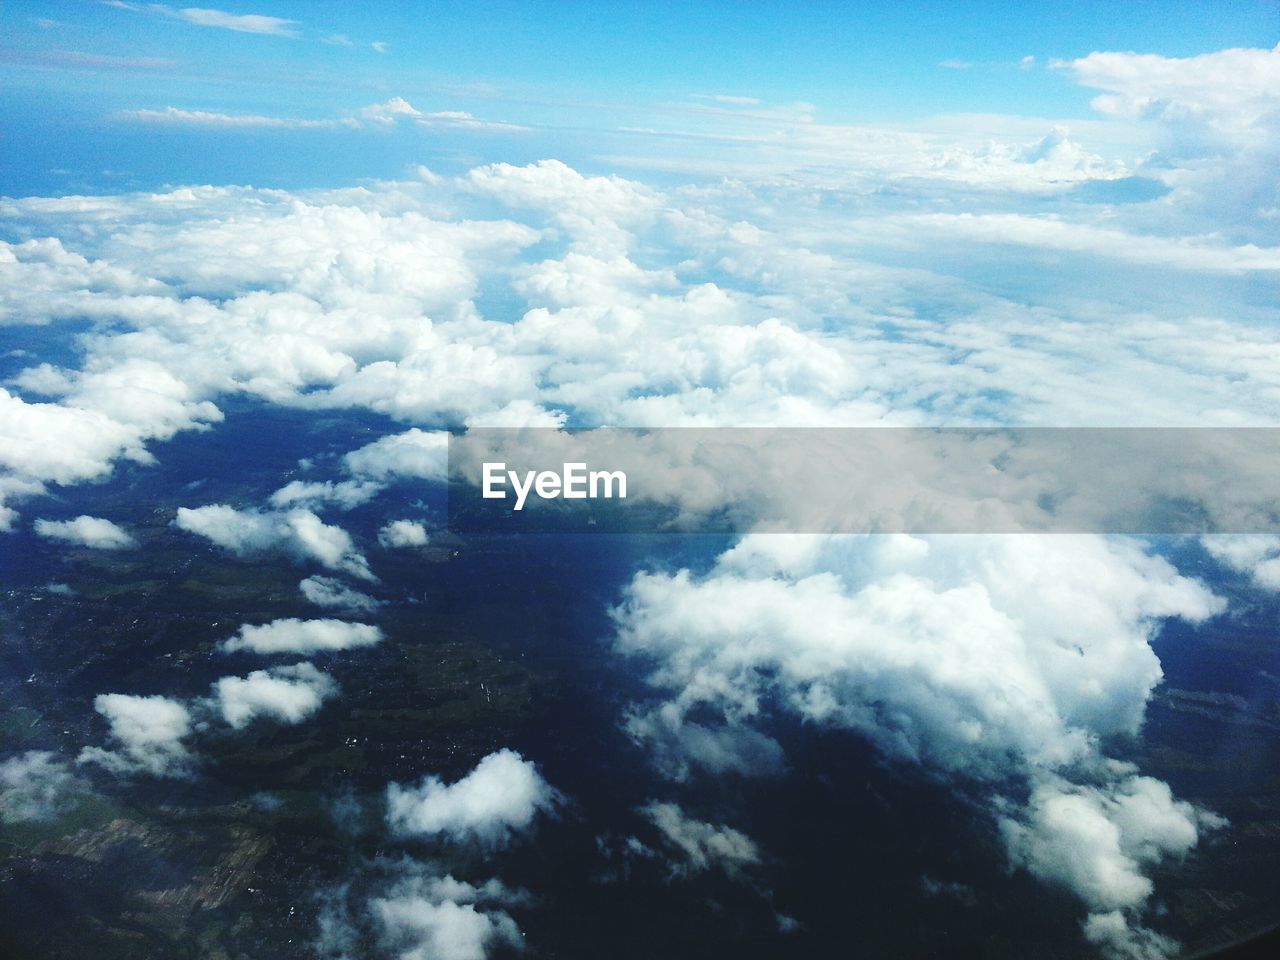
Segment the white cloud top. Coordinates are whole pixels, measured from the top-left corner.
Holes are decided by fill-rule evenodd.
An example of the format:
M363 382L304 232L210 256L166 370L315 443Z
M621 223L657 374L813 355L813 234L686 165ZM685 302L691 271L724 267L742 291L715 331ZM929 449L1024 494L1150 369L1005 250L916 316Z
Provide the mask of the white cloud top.
M178 528L207 538L217 545L241 556L279 549L303 560L315 561L327 569L341 571L364 580L375 580L365 558L356 548L351 536L340 527L325 523L309 509L294 509L281 512L262 512L252 509L240 510L221 503L197 508L178 508L174 523Z
M193 731L190 711L181 702L161 696L137 696L121 694L102 694L94 699L94 708L109 722L111 738L119 745L116 750L88 747L81 751L79 762L96 763L113 772L121 774L141 773L159 777L182 776L188 774L192 758L183 741Z
M117 550L136 546L136 541L126 530L109 520L85 515L81 515L71 520L57 521L38 519L34 522L34 529L40 536L97 549Z
M383 633L377 626L331 619L311 619L285 618L261 625L243 624L235 636L223 642L222 648L225 652L248 651L260 654L332 652L375 645L383 640Z
M337 693L337 685L332 679L309 663L300 663L295 665L255 671L244 677L223 677L214 684L214 695L224 720L234 728L242 728L258 717L268 717L287 724L297 724L314 714L326 699Z
M387 823L397 834L435 836L457 841L476 840L490 846L503 846L513 835L530 827L537 814L554 809L556 793L538 773L534 765L512 750L504 749L487 756L464 778L448 785L437 777L427 776L416 786L389 785L387 792Z

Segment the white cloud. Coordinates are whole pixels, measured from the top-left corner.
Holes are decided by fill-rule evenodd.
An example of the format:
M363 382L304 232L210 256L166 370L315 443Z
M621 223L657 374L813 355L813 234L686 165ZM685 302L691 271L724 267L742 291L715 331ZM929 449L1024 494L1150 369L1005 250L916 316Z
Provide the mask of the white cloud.
M439 836L459 842L474 839L488 846L504 846L514 834L528 829L538 813L552 811L556 802L556 793L538 773L534 765L512 750L504 749L484 757L468 775L448 786L437 777L427 776L416 786L389 785L387 792L387 823L399 835Z
M1249 574L1254 583L1267 590L1280 592L1280 535L1215 535L1203 537L1202 542L1209 553L1220 562L1235 571Z
M60 521L37 519L34 524L35 532L43 537L78 544L92 548L114 550L136 546L136 541L128 532L111 521L82 514L72 520Z
M61 816L73 807L77 796L87 789L87 784L77 776L66 761L49 751L29 751L0 762L0 822L11 823L52 820Z
M188 773L192 759L183 741L192 731L192 719L189 711L182 703L162 696L138 696L119 694L105 694L95 697L94 709L108 720L111 738L119 745L114 751L91 747L83 748L78 758L81 763L96 763L113 772L121 774L141 773L159 777L183 776Z
M389 435L346 454L344 458L344 467L355 476L386 483L396 479L421 479L443 483L447 475L448 432L442 431L425 431L414 428L402 433Z
M376 921L382 946L402 960L485 960L496 947L519 951L524 945L523 938L513 919L503 908L525 898L494 880L475 885L435 871L428 866L406 862L400 865L401 876L385 894L369 899L369 909Z
M348 510L368 502L382 490L382 484L362 481L312 482L295 480L274 492L269 499L270 506L280 509L302 506L313 509L331 504L339 509Z
M387 524L380 530L378 538L380 544L385 547L397 548L406 547L419 547L424 546L430 541L426 528L420 523L408 520L397 520Z
M1109 736L1137 734L1162 669L1149 643L1163 617L1202 621L1224 607L1207 589L1131 543L1094 537L812 537L750 536L722 555L707 575L638 573L617 612L619 650L649 659L659 702L635 707L627 730L643 744L654 738L656 760L671 776L689 776L691 768L750 770L750 764L727 765L702 745L708 730L723 731L724 743L768 725L771 710L790 711L807 722L857 731L890 757L982 786L1003 816L1010 857L1041 877L1068 885L1095 914L1122 908L1135 925L1151 889L1144 871L1170 856L1180 856L1196 842L1196 826L1214 819L1172 798L1167 786L1106 759L1100 746ZM1011 778L1037 785L1025 810L1003 795ZM694 751L672 761L696 716ZM1091 782L1069 782L1085 770Z
M739 831L729 827L696 820L686 815L676 803L651 801L637 811L657 828L667 845L676 851L677 857L668 864L673 874L700 873L716 867L730 876L737 876L742 869L760 863L760 854L753 840Z
M255 671L244 677L223 677L214 684L214 697L224 720L234 728L242 728L258 717L269 717L288 724L296 724L315 713L324 701L337 693L337 685L332 679L309 663L300 663L295 665Z
M248 114L233 114L185 109L169 106L161 110L151 109L136 109L120 111L117 115L121 119L152 123L237 128L319 129L336 126L342 121L331 119L314 119Z
M383 640L383 633L377 626L331 619L310 619L285 618L260 625L243 624L235 636L223 642L222 648L225 652L248 651L261 654L330 652L375 645Z
M1119 779L1100 787L1074 785L1054 776L1037 782L1025 811L1000 823L1012 861L1042 879L1059 884L1078 894L1091 909L1084 928L1087 938L1101 947L1108 956L1136 960L1169 956L1177 944L1143 926L1136 920L1154 890L1143 870L1168 858L1185 856L1197 843L1201 829L1222 826L1223 820L1175 799L1166 783L1147 777L1135 776L1126 768Z
M217 504L194 508L178 508L173 525L206 538L241 557L273 550L282 550L299 558L313 560L330 570L338 570L364 580L376 580L363 555L358 552L349 534L339 527L326 524L309 510L296 509L280 512L261 512L251 509L239 510L227 505Z
M190 7L176 8L167 5L151 3L146 6L123 3L117 5L126 9L152 12L200 26L224 29L239 32L292 38L298 36L296 28L300 21L259 14L235 14L215 9Z
M375 611L381 604L375 598L351 588L338 579L315 575L300 581L299 588L305 598L310 602L319 606L339 609L358 614L368 614Z

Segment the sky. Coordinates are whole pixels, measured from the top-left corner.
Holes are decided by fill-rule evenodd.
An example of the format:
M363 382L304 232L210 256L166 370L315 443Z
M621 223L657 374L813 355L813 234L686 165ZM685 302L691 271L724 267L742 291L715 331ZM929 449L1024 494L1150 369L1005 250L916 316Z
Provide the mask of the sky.
M7 3L0 10L0 531L39 537L54 549L138 551L148 535L119 517L75 516L74 495L127 469L166 471L169 440L215 436L232 408L369 418L386 432L338 456L305 456L256 502L210 503L197 483L162 528L232 561L279 555L305 569L293 616L243 627L222 649L310 654L400 641L375 626L380 568L435 536L393 485L438 482L445 431L484 426L1280 426L1280 21L1275 3L985 4L502 4L387 6L301 3L189 8L155 3ZM1074 895L1081 935L1113 960L1170 955L1151 878L1223 823L1108 751L1109 738L1138 735L1162 668L1151 643L1165 621L1207 622L1227 603L1142 541L1086 538L744 538L703 571L635 571L614 614L613 650L649 664L652 699L617 718L662 782L633 806L697 861L717 851L733 873L768 857L692 784L785 762L755 707L766 700L801 722L858 734L890 763L914 765L981 798L1001 862ZM104 688L92 708L110 730L73 759L25 755L3 777L60 783L88 767L117 777L194 775L198 716L214 711L232 732L266 717L297 724L342 700L330 680L306 662L227 678L196 700ZM393 791L387 830L511 842L557 804L531 758L497 751L451 785L429 770ZM481 939L515 942L502 889L413 872L368 908L425 912L493 901ZM1206 544L1225 566L1263 591L1279 590L1280 537ZM479 819L471 802L514 784L513 803ZM379 532L360 534L348 511L379 510Z
M969 114L1096 120L1089 93L1061 64L1100 49L1182 57L1233 47L1271 47L1276 42L1280 13L1273 2L1095 4L913 3L909 4L519 3L367 5L328 3L265 4L216 10L126 2L17 3L1 8L0 74L6 91L0 115L9 145L0 191L16 196L59 189L98 190L195 180L289 187L332 186L355 177L391 177L424 156L444 168L551 156L601 171L624 154L633 166L673 150L664 134L687 136L717 130L735 134L771 129L779 123L924 124L940 115ZM438 121L407 136L348 126L363 108L399 96Z

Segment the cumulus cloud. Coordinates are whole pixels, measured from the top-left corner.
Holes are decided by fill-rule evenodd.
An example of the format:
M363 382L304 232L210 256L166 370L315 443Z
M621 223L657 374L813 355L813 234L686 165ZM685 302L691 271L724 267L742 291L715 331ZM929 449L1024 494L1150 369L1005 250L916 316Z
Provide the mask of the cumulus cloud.
M136 546L136 541L128 532L111 521L82 514L72 520L56 521L37 519L34 524L34 529L40 536L97 549L115 550Z
M74 806L77 795L87 789L87 784L77 775L66 761L50 751L29 751L0 762L0 822L9 823L52 820L61 816Z
M316 575L302 580L299 585L299 589L308 601L318 606L334 608L357 614L368 614L374 612L381 604L375 598L354 589L335 578Z
M1201 829L1222 826L1221 818L1174 799L1168 785L1153 778L1133 775L1131 768L1122 768L1120 778L1102 787L1076 785L1050 775L1036 784L1026 809L1017 819L1006 818L1000 823L1012 861L1042 879L1062 885L1082 897L1091 910L1084 927L1086 937L1113 957L1140 960L1169 956L1177 944L1134 921L1153 892L1153 884L1142 870L1170 857L1182 857L1196 845Z
M311 482L295 480L274 492L269 499L270 505L278 509L286 509L301 506L311 509L332 505L339 509L348 510L368 502L382 490L381 484L362 481L320 482Z
M1209 553L1217 560L1229 568L1238 572L1247 573L1256 585L1270 591L1280 591L1280 536L1270 535L1243 535L1235 536L1218 535L1202 537L1202 542Z
M807 537L751 536L722 555L709 573L638 573L617 612L619 649L654 663L650 681L664 698L635 708L627 729L643 744L656 733L657 760L673 775L687 775L708 753L701 747L672 764L685 724L720 730L731 744L740 730L766 729L771 711L786 711L813 723L856 731L892 758L986 787L997 806L1010 804L1001 785L1016 777L1040 785L1027 807L1004 818L1012 860L1076 890L1093 912L1139 912L1151 887L1141 870L1190 848L1206 816L1172 799L1166 786L1107 760L1100 745L1108 736L1137 734L1162 669L1149 643L1163 618L1179 617L1198 623L1222 610L1222 601L1134 543L1091 537ZM1079 839L1040 825L1070 819L1056 810L1094 811L1098 834L1110 831L1116 843L1091 856L1082 852ZM1096 788L1068 780L1082 770L1097 780Z
M312 511L299 508L275 512L263 512L252 509L238 510L223 503L195 508L178 508L174 523L178 528L207 538L217 545L242 556L279 549L300 559L316 561L328 569L341 571L364 580L375 580L364 556L357 551L351 537L342 528L324 523Z
M657 828L666 845L675 851L676 856L668 863L673 875L700 873L716 867L730 876L736 876L742 869L760 863L760 855L755 842L739 831L729 827L696 820L686 815L679 805L667 802L651 801L637 811Z
M81 763L95 763L117 774L141 773L157 777L183 776L188 773L192 758L183 741L192 731L192 719L189 710L181 702L161 696L139 696L120 694L105 694L95 697L94 709L109 722L111 739L118 745L112 750L94 747L83 748L78 758Z
M504 749L484 757L468 775L450 785L436 777L427 775L417 786L389 785L387 791L387 823L399 835L440 837L459 842L474 840L488 846L504 846L513 835L529 828L538 813L552 811L556 802L556 793L538 772L533 764L511 749Z
M326 699L337 693L337 685L332 679L309 663L300 663L295 665L255 671L244 677L223 677L214 684L214 699L226 723L238 729L246 726L257 717L268 717L287 724L297 724L315 713Z
M415 479L443 482L447 476L448 433L443 431L425 431L415 428L402 433L389 435L344 455L344 466L354 476L384 482L402 479Z
M331 619L311 619L285 618L261 625L244 624L235 636L223 642L221 647L224 652L248 651L260 654L332 652L375 645L383 640L383 633L377 626Z
M499 880L470 881L459 878L439 863L418 861L406 856L396 859L381 857L363 866L349 882L321 891L315 952L327 960L341 960L361 953L361 945L376 942L382 954L413 960L483 960L494 953L504 954L524 947L523 937L508 911L531 902L527 892L506 886Z
M378 541L383 546L392 548L425 546L429 541L429 536L424 525L418 522L409 520L397 520L387 524L379 531Z

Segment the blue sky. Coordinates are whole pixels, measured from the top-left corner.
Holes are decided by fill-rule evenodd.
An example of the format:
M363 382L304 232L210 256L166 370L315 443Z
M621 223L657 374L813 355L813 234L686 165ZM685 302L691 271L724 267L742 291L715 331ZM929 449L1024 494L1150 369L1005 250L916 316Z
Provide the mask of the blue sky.
M520 162L551 156L602 170L608 157L637 151L618 143L618 129L699 131L709 107L737 111L746 125L770 123L796 103L811 106L804 116L825 123L915 123L940 114L971 113L1077 119L1090 117L1092 95L1052 64L1100 50L1138 51L1178 58L1233 47L1272 47L1280 37L1280 10L1273 1L1112 4L909 3L581 3L509 2L402 5L255 2L208 9L144 3L10 2L1 7L0 118L10 147L0 186L9 195L77 189L93 191L196 180L282 186L334 185L361 176L398 176L413 161L451 169L498 159ZM211 123L141 122L130 112L168 110L331 123L392 97L404 98L422 112L455 113L532 128L520 131L474 125L377 138L336 127L213 128Z

